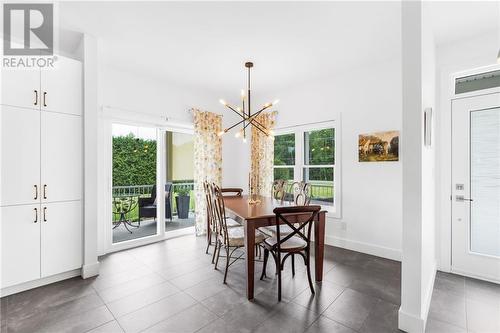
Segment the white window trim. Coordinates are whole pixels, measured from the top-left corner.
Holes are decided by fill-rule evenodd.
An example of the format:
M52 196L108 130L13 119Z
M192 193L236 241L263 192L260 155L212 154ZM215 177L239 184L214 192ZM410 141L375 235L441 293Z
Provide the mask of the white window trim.
M329 217L340 219L341 217L342 203L341 178L341 126L340 115L337 119L313 123L298 125L284 127L275 129L275 134L279 135L295 133L295 165L288 166L286 165L273 166L273 168L294 168L294 181L303 181L303 169L310 167L333 167L334 171L334 206L322 205L322 209L327 211ZM313 165L306 165L304 162L304 143L303 141L304 133L309 131L325 129L327 128L334 128L335 134L334 165L323 165L319 166Z

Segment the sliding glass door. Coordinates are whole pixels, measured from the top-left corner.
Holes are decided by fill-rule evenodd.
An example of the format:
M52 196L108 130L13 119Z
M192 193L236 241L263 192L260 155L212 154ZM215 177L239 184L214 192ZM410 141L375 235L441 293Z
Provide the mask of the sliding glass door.
M158 167L158 130L153 127L134 126L114 123L112 127L112 196L111 200L112 220L109 227L112 228L112 243L115 244L153 236L158 234L159 202L165 201L165 206L168 201L168 196L163 200L156 196L162 191L157 191Z
M166 137L166 188L168 188L169 198L169 204L166 212L167 218L165 222L165 230L167 233L174 234L181 230L194 227L194 178L193 174L194 162L194 139L193 134L170 131L166 131L165 135Z

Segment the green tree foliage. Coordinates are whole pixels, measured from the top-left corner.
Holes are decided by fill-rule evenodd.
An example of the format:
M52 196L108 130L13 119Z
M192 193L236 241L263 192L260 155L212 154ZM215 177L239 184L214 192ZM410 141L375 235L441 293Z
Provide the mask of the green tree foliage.
M335 164L334 157L335 137L334 128L325 129L306 132L304 137L305 157L304 155L305 164L313 165L328 165ZM295 165L295 133L287 134L275 136L274 147L274 165ZM332 168L309 168L309 175L308 179L312 181L333 181L333 175ZM275 169L275 179L293 179L293 168L282 169Z
M129 135L113 137L113 186L147 185L156 184L156 141L139 138L135 138L131 132Z

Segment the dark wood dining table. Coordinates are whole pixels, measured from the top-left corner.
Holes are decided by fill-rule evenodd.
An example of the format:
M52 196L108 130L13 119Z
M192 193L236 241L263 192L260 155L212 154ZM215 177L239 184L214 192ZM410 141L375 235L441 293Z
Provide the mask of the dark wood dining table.
M255 232L257 228L276 224L276 219L272 209L286 205L270 197L259 197L261 203L253 204L248 203L248 196L243 196L230 196L224 197L224 202L227 213L233 216L243 224L245 235L245 254L247 277L247 298L250 300L254 298L255 258ZM314 222L315 275L315 280L321 283L323 276L324 243L325 237L325 229L326 211L322 210L317 216ZM311 214L297 214L289 217L289 221L298 222L305 221Z

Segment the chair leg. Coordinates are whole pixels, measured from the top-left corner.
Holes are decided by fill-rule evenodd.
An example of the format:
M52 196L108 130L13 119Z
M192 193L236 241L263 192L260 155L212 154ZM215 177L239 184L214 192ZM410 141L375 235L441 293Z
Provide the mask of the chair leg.
M218 243L217 239L214 243L214 251L212 257L212 264L216 263L215 262L216 253L218 248Z
M222 245L222 243L221 245L219 241L219 245L217 247L217 254L216 258L215 265L214 269L217 270L218 261L219 261L220 252Z
M315 294L314 287L312 281L310 267L310 258L309 251L306 251L307 259L307 263L306 265L308 280L310 288L312 294Z
M209 235L207 237L207 243L206 254L210 253L208 251L211 244L211 233L209 233Z
M278 253L276 253L277 258L276 259L278 279L278 300L280 303L282 298L281 295L281 261L280 254Z
M264 250L264 255L263 268L262 273L260 279L261 280L263 280L264 277L267 277L266 273L267 263L269 255L269 250L265 249Z
M224 277L223 283L226 284L226 281L229 267L230 255L229 247L225 247L226 249L226 265Z
M292 271L292 275L294 278L295 274L295 265L294 254L291 255Z

